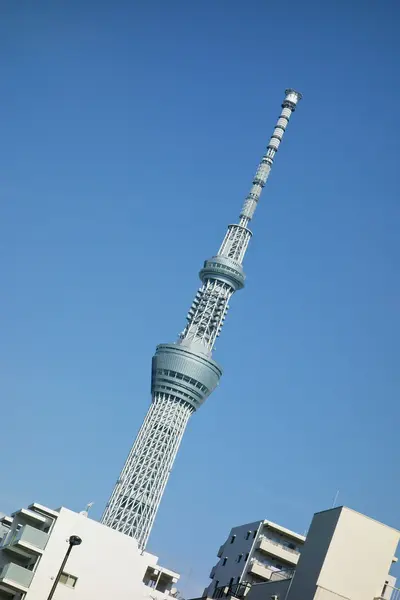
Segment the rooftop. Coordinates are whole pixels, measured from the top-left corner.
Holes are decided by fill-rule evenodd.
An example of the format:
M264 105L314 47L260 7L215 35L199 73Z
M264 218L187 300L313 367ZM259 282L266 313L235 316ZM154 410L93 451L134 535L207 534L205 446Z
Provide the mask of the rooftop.
M263 524L264 526L284 534L294 539L303 543L305 542L306 538L306 537L286 528L275 523L271 521L265 520L264 519Z

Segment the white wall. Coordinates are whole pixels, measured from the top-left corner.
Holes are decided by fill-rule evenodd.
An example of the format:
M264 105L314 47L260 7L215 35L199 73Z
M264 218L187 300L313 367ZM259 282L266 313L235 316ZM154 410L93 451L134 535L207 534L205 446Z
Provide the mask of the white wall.
M81 545L73 548L64 571L79 578L74 589L59 583L53 600L105 600L119 598L126 600L138 600L152 597L162 598L165 596L145 587L142 580L148 565L156 565L157 557L148 554L140 555L135 540L84 516L62 508L58 517L44 553L39 563L25 600L43 600L49 593L68 546L67 541L71 535L79 535L83 540Z

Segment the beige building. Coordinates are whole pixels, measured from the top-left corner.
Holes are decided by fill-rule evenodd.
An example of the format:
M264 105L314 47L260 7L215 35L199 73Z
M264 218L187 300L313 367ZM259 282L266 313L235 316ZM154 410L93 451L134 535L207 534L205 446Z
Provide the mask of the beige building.
M371 600L382 597L388 587L386 582L391 581L389 574L392 563L396 561L395 554L400 538L400 532L377 521L345 507L340 507L315 514L307 537L307 541L288 595L288 600L335 600L340 598L347 600Z
M296 569L285 578L275 576L265 583L254 584L250 587L240 586L231 590L221 588L214 593L215 598L246 598L246 600L400 600L400 589L396 589L396 579L389 574L392 564L397 561L395 554L400 538L400 532L377 521L345 507L339 507L315 514L297 565Z
M82 544L73 547L54 595L54 600L108 600L114 598L126 600L167 600L171 597L179 577L177 573L159 565L157 556L139 551L136 540L89 518L86 513L76 513L65 508L54 510L35 503L26 508L20 509L7 518L3 516L0 531L2 538L0 542L0 600L46 600L68 549L70 536L80 536Z

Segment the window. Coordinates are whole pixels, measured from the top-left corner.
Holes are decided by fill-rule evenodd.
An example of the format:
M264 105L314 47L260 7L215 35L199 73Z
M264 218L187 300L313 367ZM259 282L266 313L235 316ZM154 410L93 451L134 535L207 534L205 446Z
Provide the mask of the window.
M256 529L253 533L253 539L256 537L257 531Z
M222 566L225 566L227 562L227 557L224 557L222 564Z
M248 531L246 535L246 538L244 539L248 540L250 538L251 532L252 531Z
M239 584L240 582L240 576L238 576L236 582L236 584Z
M246 553L245 557L245 561L247 561L249 557L249 553Z
M243 556L243 554L239 554L237 559L237 563L240 563Z
M74 588L76 585L77 579L78 578L74 576L67 573L63 572L60 577L59 583L63 584L69 587Z
M296 545L294 543L290 542L286 544L288 548L293 549L291 550L296 550Z
M233 576L230 580L229 585L229 587L232 587L234 580Z
M215 584L215 588L216 590L219 584L219 580L216 580Z
M232 544L234 543L236 536L237 535L232 535L230 542Z
M276 564L276 568L280 570L284 569L283 568L283 565L279 564Z

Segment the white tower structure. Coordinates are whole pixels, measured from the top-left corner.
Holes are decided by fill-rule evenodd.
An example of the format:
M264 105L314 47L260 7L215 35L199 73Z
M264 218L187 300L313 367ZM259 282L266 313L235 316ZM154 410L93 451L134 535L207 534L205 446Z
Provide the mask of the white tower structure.
M102 518L103 523L136 539L141 549L145 548L161 499L189 418L200 406L216 387L222 374L221 368L211 357L214 344L221 331L231 296L238 290L244 287L245 277L242 264L252 233L247 227L253 216L263 188L268 178L272 165L291 115L302 95L294 90L287 89L281 112L242 209L238 223L230 225L217 255L206 261L199 274L202 284L195 297L188 313L186 326L176 343L158 345L152 364L152 403L115 486Z

